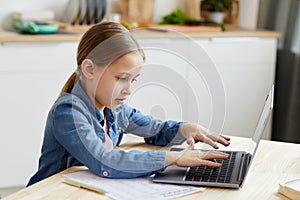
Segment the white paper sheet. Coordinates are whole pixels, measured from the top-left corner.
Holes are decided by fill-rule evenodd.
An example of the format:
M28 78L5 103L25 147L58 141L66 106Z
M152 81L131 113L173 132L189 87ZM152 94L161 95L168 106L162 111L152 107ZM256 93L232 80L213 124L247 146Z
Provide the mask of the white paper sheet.
M296 191L300 192L300 179L295 179L297 180L290 181L285 183L285 186L288 187L289 187Z
M206 188L201 187L185 186L179 185L165 184L153 183L150 177L148 178L126 179L111 179L99 177L88 170L85 170L63 175L67 179L80 183L101 189L107 192L105 195L117 200L130 200L134 199L153 200L153 199L158 200L172 199L173 198L201 191L202 191Z

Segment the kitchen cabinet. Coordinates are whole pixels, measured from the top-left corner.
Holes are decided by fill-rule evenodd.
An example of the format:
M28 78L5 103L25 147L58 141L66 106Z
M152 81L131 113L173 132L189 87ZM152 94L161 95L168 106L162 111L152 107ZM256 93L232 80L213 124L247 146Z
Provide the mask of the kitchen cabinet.
M212 115L215 102L223 106L225 113L221 112L219 117L224 120L224 126L221 133L232 135L245 136L251 136L254 130L267 93L274 81L277 38L242 37L180 38L148 38L138 39L146 54L146 61L141 74L132 90L132 94L128 99L129 104L138 108L144 112L162 120L169 119L201 123L205 126L211 126L211 119L216 119ZM67 79L76 67L76 52L78 41L70 41L68 42L24 42L12 43L8 42L0 43L0 56L2 63L0 68L1 110L0 119L2 127L0 139L0 156L1 160L0 187L25 185L30 177L37 169L47 113L57 97L60 90ZM209 79L199 66L212 66L218 74L217 79L222 81L225 101L223 101L223 97L212 100L211 87L207 84L215 78ZM263 138L270 138L270 124ZM192 61L197 60L196 66Z
M188 52L188 44L186 40L158 39L143 39L138 41L144 50L146 57L146 61L142 69L141 75L138 79L133 88L132 93L128 99L128 104L136 107L145 113L162 120L172 119L177 120L183 120L182 115L182 110L187 102L185 97L186 93L185 77L187 76L187 72L188 66L185 60L180 57L182 56L177 54L178 49L184 52Z
M220 38L216 37L207 39L192 39L188 38L184 39L142 39L139 41L142 47L145 48L146 60L144 70L129 99L129 104L134 106L151 115L163 120L170 119L199 123L210 128L215 132L220 132L224 134L240 136L251 137L255 130L266 96L274 81L275 71L276 49L277 42L276 38L240 37L236 37ZM263 138L270 139L271 135L271 122L269 122L265 132ZM221 81L221 86L215 84ZM212 95L217 92L221 95Z
M208 42L204 42L200 40L195 41L203 48L214 63L221 76L223 82L225 94L225 105L226 111L223 132L225 134L250 137L254 132L261 112L264 105L264 101L271 87L274 83L275 73L276 56L277 42L276 38L269 38L244 37L240 38L213 38ZM263 138L267 139L271 139L271 121L268 122ZM191 50L191 54L198 54L192 50Z
M0 90L2 91L0 109L1 110L0 119L1 126L0 147L1 168L0 175L0 187L5 187L25 185L30 177L37 169L38 159L40 152L47 112L56 99L63 84L76 66L75 54L77 43L73 42L55 43L1 43L0 48L1 67L0 70Z

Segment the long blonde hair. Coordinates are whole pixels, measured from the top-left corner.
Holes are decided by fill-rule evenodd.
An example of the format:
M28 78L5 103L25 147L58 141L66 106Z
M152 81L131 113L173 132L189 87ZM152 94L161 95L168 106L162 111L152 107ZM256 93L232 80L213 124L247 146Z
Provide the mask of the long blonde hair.
M69 77L62 89L60 93L61 96L65 92L70 94L74 86L75 82L78 77L78 73L81 69L81 64L87 57L92 51L94 49L101 43L106 40L117 34L122 34L129 35L131 38L136 44L138 47L138 43L136 41L130 34L121 24L113 22L103 22L95 25L90 28L82 37L79 43L77 50L77 68L75 72ZM145 56L143 51L139 48L139 51L145 60Z

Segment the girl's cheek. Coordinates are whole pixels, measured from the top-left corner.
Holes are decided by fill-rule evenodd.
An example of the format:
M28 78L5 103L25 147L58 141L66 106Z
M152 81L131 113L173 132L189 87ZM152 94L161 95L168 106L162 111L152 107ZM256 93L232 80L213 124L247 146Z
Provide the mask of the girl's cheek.
M121 91L123 87L124 84L120 83L122 82L117 82L112 89L113 89L113 94L118 95Z

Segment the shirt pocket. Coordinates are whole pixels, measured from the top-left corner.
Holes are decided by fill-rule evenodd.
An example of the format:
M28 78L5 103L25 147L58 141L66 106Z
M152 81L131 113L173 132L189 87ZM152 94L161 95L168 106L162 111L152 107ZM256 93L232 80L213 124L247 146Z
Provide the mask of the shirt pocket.
M126 118L118 118L117 123L118 121L117 130L119 133L124 133L124 130L128 127L129 123L128 119Z

